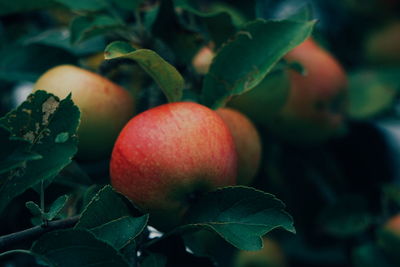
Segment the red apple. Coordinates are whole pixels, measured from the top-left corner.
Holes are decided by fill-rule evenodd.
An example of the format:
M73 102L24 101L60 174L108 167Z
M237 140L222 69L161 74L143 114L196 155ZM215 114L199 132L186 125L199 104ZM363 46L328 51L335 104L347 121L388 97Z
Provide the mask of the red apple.
M72 93L72 99L79 108L81 112L81 122L78 130L79 144L78 157L85 159L96 159L108 156L111 152L114 142L120 131L127 121L133 116L134 110L134 102L132 96L126 90L107 79L97 74L72 65L60 65L49 70L40 77L34 86L34 90L44 90L61 98L65 98L68 94Z
M261 157L261 142L260 137L253 123L243 114L235 110L228 108L221 108L216 111L222 118L230 130L233 136L238 157L238 171L237 184L244 185L251 185L259 168Z
M112 154L110 168L111 182L115 189L130 199L142 210L150 214L150 221L157 229L168 230L179 224L192 201L203 193L223 186L234 185L237 173L237 156L232 135L221 117L214 111L199 104L187 102L165 104L148 110L132 118L121 132L115 144Z
M271 125L271 129L284 139L298 143L307 144L313 144L322 142L339 133L343 129L344 119L347 103L347 77L342 67L336 59L329 53L320 47L310 38L291 51L284 58L291 63L296 62L301 64L305 70L305 75L291 69L290 76L291 87L287 101L283 108Z

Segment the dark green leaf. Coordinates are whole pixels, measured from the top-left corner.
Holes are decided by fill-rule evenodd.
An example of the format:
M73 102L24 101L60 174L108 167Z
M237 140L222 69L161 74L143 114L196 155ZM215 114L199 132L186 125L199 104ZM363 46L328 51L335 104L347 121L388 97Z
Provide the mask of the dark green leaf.
M97 239L88 231L80 229L71 229L67 230L63 230L55 231L45 234L34 243L31 250L35 253L41 255L46 258L55 265L60 267L64 267L78 266L82 267L89 266L102 266L107 267L111 266L116 267L128 267L129 265L117 251L109 245Z
M291 232L295 232L292 218L288 213L284 211L284 204L273 195L248 187L240 186L223 188L208 194L191 207L187 214L186 221L187 225L182 226L182 229L194 227L199 227L211 229L217 233L228 242L240 249L249 250L257 250L262 248L262 236L274 229L280 227Z
M52 29L44 31L39 34L25 39L23 43L26 45L39 44L63 49L74 55L79 56L86 55L98 52L102 52L105 46L105 42L103 38L99 37L80 42L76 44L71 44L70 33L68 29L63 28L61 29Z
M19 168L14 169L2 177L0 181L0 212L3 210L10 200L42 181L53 179L64 167L70 163L72 158L77 151L77 141L76 132L79 122L80 113L78 108L73 103L70 96L61 101L56 97L43 91L38 91L29 96L27 100L16 109L10 112L4 117L0 119L0 125L8 129L14 137L23 139L30 143L30 151L42 155L42 159L28 162ZM56 144L55 139L58 134L68 132L70 137L66 142Z
M55 6L55 4L53 0L37 0L33 1L29 0L15 0L11 1L0 1L0 16L16 13L19 13L43 9Z
M144 215L140 217L132 217L126 216L109 222L95 228L91 229L91 232L94 233L97 238L106 242L112 246L117 250L121 249L134 239L143 231L147 224L148 219L148 215Z
M361 233L365 231L372 223L372 217L369 213L365 199L360 196L348 196L341 198L334 204L330 206L323 210L320 216L320 220L323 228L326 232L334 236L339 237L347 237L356 235Z
M118 20L106 15L101 15L93 17L83 17L85 16L75 18L72 22L70 27L71 35L71 42L74 43L80 42L96 36L100 35L123 28L123 24Z
M0 155L0 175L4 173L8 172L23 165L28 161L41 159L42 157L41 155L34 153L29 150L30 143L22 139L17 138L13 138L9 139L10 137L10 132L0 126L0 148L1 146Z
M157 253L147 253L149 254L145 257L140 266L145 267L162 267L166 266L167 260L167 259L164 255Z
M32 201L29 201L25 203L25 205L29 210L33 216L42 216L44 214L44 210L43 212L42 210L37 204Z
M289 51L296 46L301 43L310 35L314 25L314 21L303 22L285 21L269 21L257 20L248 24L240 31L236 34L234 39L223 46L214 59L209 71L205 78L202 91L203 103L209 107L216 108L223 106L233 95L238 95L252 89L259 84L281 58Z
M13 250L7 251L3 253L0 253L0 259L3 257L9 256L15 254L22 254L29 255L35 258L35 259L39 265L55 267L55 265L42 255L40 255L29 250L28 250L16 249L18 250Z
M63 195L63 196L58 197L52 204L49 210L45 215L45 218L48 220L53 220L61 211L65 206L66 205L69 198L67 195Z
M108 7L108 4L106 0L86 0L82 1L70 0L53 0L67 7L72 10L92 11L99 11L104 9Z
M203 12L197 9L192 1L184 0L175 0L174 2L175 6L183 9L187 11L192 13L200 18L204 24L206 28L207 32L210 36L217 48L236 32L236 27L233 22L236 21L237 24L243 24L244 20L237 17L241 17L239 15L234 13L232 8L219 8L213 4L215 10L211 10L211 12Z
M389 200L397 205L396 206L400 208L400 187L396 185L391 185L387 185L383 187L384 196L387 198L385 199Z
M136 61L155 81L165 94L169 102L181 101L182 96L182 91L184 86L184 82L183 78L177 70L152 50L144 49L135 50L134 48L129 49L129 44L118 41L112 43L105 48L105 58L108 59L124 58Z
M120 218L131 215L131 211L127 204L123 199L121 195L117 194L109 184L103 188L94 196L85 209L82 214L80 219L75 228L83 228L90 229L101 226L105 224Z

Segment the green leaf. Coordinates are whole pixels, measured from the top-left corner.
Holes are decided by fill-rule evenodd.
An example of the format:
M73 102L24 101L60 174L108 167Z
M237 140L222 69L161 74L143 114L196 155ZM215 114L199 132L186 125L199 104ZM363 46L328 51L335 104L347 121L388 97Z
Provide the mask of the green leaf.
M105 50L105 58L107 59L126 58L137 62L154 80L162 90L166 96L169 102L173 102L180 101L182 97L182 91L184 87L184 79L176 69L157 54L154 51L146 49L141 49L135 50L132 46L129 50L129 44L120 41L116 41L108 45Z
M358 71L349 74L349 99L350 103L349 110L349 114L352 118L359 119L366 119L375 117L389 110L394 105L396 97L398 94L398 88L400 88L400 83L398 79L400 71L395 72L385 71L380 72L368 70L366 71Z
M55 231L45 234L34 243L31 249L34 253L41 255L57 266L62 267L78 266L82 267L89 266L102 266L107 267L111 266L116 267L128 267L129 265L119 253L112 247L106 243L95 238L95 236L88 231L80 229L71 229L67 230L63 230Z
M199 17L204 24L207 32L211 38L214 42L217 48L236 32L237 29L233 22L235 21L238 24L242 24L245 20L237 18L241 16L234 13L232 8L219 8L214 5L214 10L211 10L211 12L202 12L194 5L193 1L183 0L174 0L175 7L181 8Z
M71 44L70 35L69 29L64 28L51 29L44 31L42 31L38 34L24 39L23 43L26 45L38 44L43 45L50 47L60 48L67 51L73 55L80 57L98 52L102 52L105 46L105 42L103 38L99 37L84 41L80 42L77 44Z
M33 1L29 0L15 0L11 1L0 1L0 16L6 15L31 11L44 9L55 6L55 4L53 0L37 0Z
M118 20L106 15L97 15L99 16L89 17L85 16L77 17L73 20L70 26L71 36L71 42L74 43L82 42L83 41L96 36L105 34L111 31L115 31L117 29L121 29L125 26Z
M121 249L127 245L132 241L143 231L147 224L148 220L148 216L147 214L140 217L132 217L126 216L109 222L95 228L91 229L91 232L94 233L97 238L109 244L117 250Z
M7 204L15 197L22 193L26 190L38 184L42 181L53 179L64 167L70 163L72 158L77 151L77 141L76 132L79 122L80 113L78 108L74 104L69 96L61 101L56 97L43 91L38 91L29 96L27 100L20 105L17 109L11 111L4 117L0 119L0 124L11 132L13 137L17 138L21 138L30 143L29 151L41 155L42 159L30 161L18 168L14 169L0 177L0 212L4 209ZM58 134L68 132L70 137L66 142L56 144L55 139Z
M28 161L41 159L42 157L41 155L34 153L29 150L30 143L22 139L16 138L10 138L10 132L5 129L0 125L0 147L2 148L0 151L0 175L22 166Z
M204 80L202 92L202 102L206 105L215 109L225 105L225 104L232 96L241 94L252 89L260 83L271 70L278 61L290 50L301 43L311 34L315 21L301 22L287 21L271 21L257 20L248 24L236 34L234 39L223 46L214 59L209 71Z
M326 232L336 237L340 237L342 238L354 236L362 233L368 229L371 225L373 221L371 216L368 211L367 204L364 198L360 196L351 196L353 195L339 198L337 202L323 210L320 216L320 221L323 228Z
M67 7L72 10L89 11L93 12L102 10L108 7L108 4L106 0L86 0L82 1L70 0L54 0L54 1Z
M143 260L140 266L143 267L162 267L166 266L167 260L166 256L163 255L158 253L148 253L148 254Z
M29 255L35 258L35 259L39 265L55 267L53 263L43 256L35 253L29 250L15 249L17 250L12 250L1 253L0 254L0 260L2 257L6 257L15 254L22 254Z
M53 220L61 211L65 206L67 203L69 198L67 195L63 195L63 196L58 197L52 204L49 210L45 215L45 218L48 220Z
M44 212L37 204L32 201L29 201L25 203L25 205L29 210L33 216L41 216L45 213Z
M228 242L240 249L247 250L257 250L262 248L262 236L274 229L280 227L291 232L295 232L292 218L288 213L284 211L285 205L273 195L249 187L239 186L223 188L210 193L200 200L189 209L186 219L187 225L182 226L182 229L194 227L199 227L211 229L217 233Z
M79 221L75 227L76 229L81 228L89 229L98 239L108 243L117 250L120 250L124 247L133 242L136 237L145 229L148 221L148 215L145 215L137 217L132 217L132 211L125 199L120 195L114 191L110 185L107 185L96 194L83 212Z
M98 227L122 217L129 216L132 214L131 209L128 205L124 198L120 194L116 193L110 185L107 185L100 190L92 199L88 205L82 213L81 218L74 228L83 228L90 229Z

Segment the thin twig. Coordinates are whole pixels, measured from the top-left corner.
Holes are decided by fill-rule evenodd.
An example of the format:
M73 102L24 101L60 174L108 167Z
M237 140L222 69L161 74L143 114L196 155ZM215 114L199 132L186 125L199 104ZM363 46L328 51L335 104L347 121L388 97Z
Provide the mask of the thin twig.
M53 230L69 228L74 226L79 220L80 216L74 216L66 219L59 220L48 222L47 225L41 225L37 226L17 232L6 235L0 237L0 251L3 251L10 247L23 241L33 240L39 237L45 233Z

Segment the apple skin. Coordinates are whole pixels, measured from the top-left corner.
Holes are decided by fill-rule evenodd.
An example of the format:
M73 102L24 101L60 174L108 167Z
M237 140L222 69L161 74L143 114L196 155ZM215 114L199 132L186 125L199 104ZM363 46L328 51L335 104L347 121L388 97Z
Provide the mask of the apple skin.
M263 240L264 245L262 249L257 251L238 251L234 260L234 267L284 267L288 266L283 252L279 245L273 240L269 238L264 237Z
M198 74L204 75L208 73L210 66L215 55L211 48L207 46L204 46L199 50L193 58L192 60L192 64L195 70Z
M304 75L294 70L290 70L289 74L291 86L286 104L284 106L277 116L270 125L270 129L283 139L293 144L310 145L322 143L328 139L343 132L345 116L348 104L347 97L347 76L339 62L329 53L317 45L311 37L285 55L285 59L290 63L296 62L301 64L305 70Z
M365 48L364 50L367 61L374 64L387 65L396 65L400 64L400 19L387 24L376 31L370 33L365 42Z
M162 105L148 110L132 118L121 132L115 144L112 154L110 166L111 183L115 189L127 197L143 211L150 213L150 223L159 230L166 231L180 224L186 211L195 198L206 192L217 188L236 184L237 166L237 156L232 135L221 117L214 111L199 104L188 102L176 102Z
M253 123L244 115L238 111L230 108L221 108L216 111L222 118L232 133L238 157L238 169L237 184L242 185L251 185L256 175L260 165L261 155L261 140L258 132Z
M62 65L50 69L39 78L34 86L34 91L39 90L44 90L57 96L62 99L72 92L72 99L79 108L81 112L81 121L78 130L79 143L78 146L78 157L82 159L91 160L104 158L110 155L114 143L120 131L125 124L134 114L134 101L130 93L121 87L107 79L99 75L75 66L69 65Z

